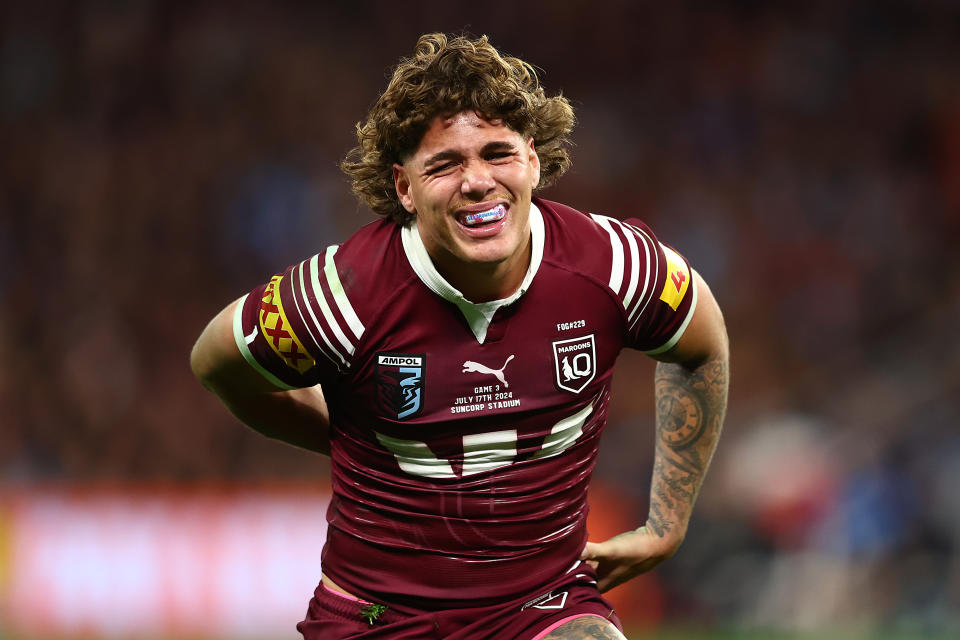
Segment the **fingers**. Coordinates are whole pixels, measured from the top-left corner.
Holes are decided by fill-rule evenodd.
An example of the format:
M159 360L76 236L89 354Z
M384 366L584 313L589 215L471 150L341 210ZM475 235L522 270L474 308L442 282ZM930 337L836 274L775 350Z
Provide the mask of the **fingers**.
M595 571L599 571L599 562L595 559L598 545L595 543L587 542L585 547L581 554L579 559L589 566Z
M600 543L587 542L580 556L581 560L592 567L597 572L598 582L597 586L600 592L605 592L623 583L640 574L651 570L668 557L660 547L659 540L652 538L644 527Z
M596 552L598 545L597 543L587 542L580 556L580 560L590 560L596 557Z

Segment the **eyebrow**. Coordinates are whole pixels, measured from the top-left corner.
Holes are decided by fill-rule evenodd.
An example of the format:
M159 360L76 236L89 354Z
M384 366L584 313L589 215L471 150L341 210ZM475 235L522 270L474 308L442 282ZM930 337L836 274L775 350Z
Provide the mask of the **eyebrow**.
M424 167L428 167L439 162L454 159L458 159L462 157L461 153L452 149L448 149L437 153L431 156L424 161ZM506 141L493 141L484 145L480 152L481 155L496 151L515 151L516 147L513 143Z

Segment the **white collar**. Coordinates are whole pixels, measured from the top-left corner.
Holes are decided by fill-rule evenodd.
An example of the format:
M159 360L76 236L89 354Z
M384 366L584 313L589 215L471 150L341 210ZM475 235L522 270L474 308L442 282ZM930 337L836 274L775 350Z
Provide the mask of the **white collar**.
M545 240L544 224L542 214L536 205L531 202L529 217L532 249L530 263L524 278L519 287L511 296L503 299L480 303L474 303L468 300L439 273L434 265L420 236L415 219L401 230L402 245L407 258L414 271L423 283L436 294L454 304L460 309L479 343L483 344L492 317L499 307L511 304L527 291L541 263Z

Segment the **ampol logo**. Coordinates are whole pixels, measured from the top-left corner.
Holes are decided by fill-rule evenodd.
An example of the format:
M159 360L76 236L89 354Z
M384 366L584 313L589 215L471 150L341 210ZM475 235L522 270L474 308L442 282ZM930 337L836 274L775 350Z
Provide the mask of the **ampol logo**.
M594 333L587 336L552 342L555 367L555 379L559 388L576 393L581 391L595 378L596 366L595 346Z
M423 409L423 402L425 367L425 354L377 353L377 378L378 398L382 409L394 419L402 420L417 416Z

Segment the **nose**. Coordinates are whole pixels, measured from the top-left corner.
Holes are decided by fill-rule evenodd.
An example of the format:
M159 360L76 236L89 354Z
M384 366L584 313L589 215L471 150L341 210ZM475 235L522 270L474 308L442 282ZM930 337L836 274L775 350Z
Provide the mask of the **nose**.
M489 166L484 162L471 162L466 165L462 174L461 194L465 195L482 196L488 193L495 188L496 183L493 177Z

